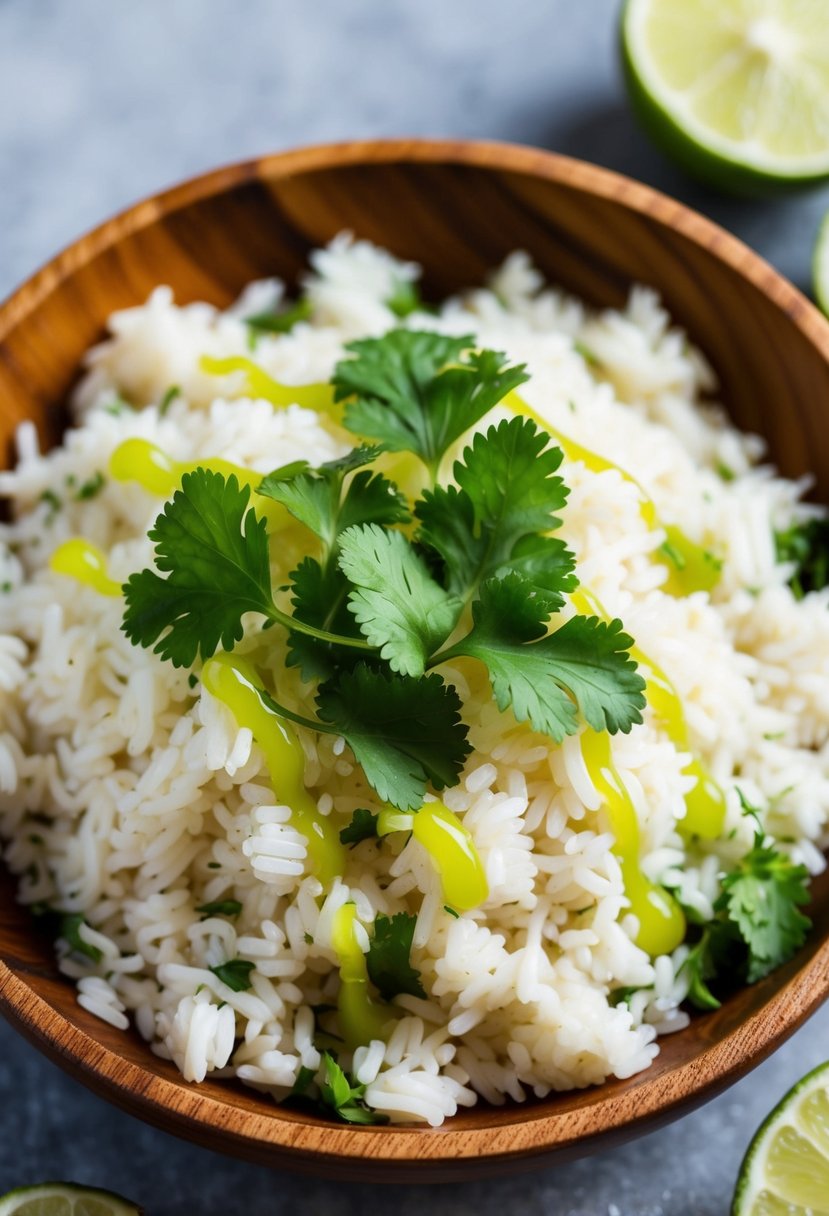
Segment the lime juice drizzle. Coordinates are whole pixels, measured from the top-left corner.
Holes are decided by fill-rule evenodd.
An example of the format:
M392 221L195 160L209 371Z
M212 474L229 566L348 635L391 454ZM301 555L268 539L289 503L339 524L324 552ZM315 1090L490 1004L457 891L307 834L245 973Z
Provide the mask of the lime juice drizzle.
M701 590L711 590L719 580L719 568L717 563L704 548L689 538L677 526L660 522L654 502L632 475L613 462L569 438L543 418L517 392L512 391L504 399L504 404L516 413L533 419L539 427L551 435L569 460L583 463L588 470L598 473L613 469L638 490L641 517L650 529L661 528L667 534L663 550L654 558L668 568L668 577L660 589L670 594L679 597ZM674 554L675 561L666 554Z
M49 560L50 568L56 573L70 577L90 587L100 594L109 597L120 597L122 593L122 585L108 576L106 556L97 546L81 538L77 537L68 540L56 548Z
M441 878L443 897L447 904L458 911L470 910L483 904L488 896L488 886L482 862L471 835L458 817L440 801L427 802L414 814L403 813L387 807L379 813L378 835L383 836L399 830L411 831L415 838L430 855Z
M370 994L366 959L356 935L356 909L353 903L345 903L334 914L331 935L332 948L338 959L340 983L337 1001L340 1032L348 1049L352 1050L375 1039L386 1040L389 1023L398 1016L395 1010L374 1000Z
M209 458L201 461L183 462L174 460L155 444L140 438L131 438L124 441L115 448L110 458L109 469L111 476L118 481L139 483L149 493L165 498L170 498L179 486L184 474L202 468L221 473L226 477L234 475L241 486L248 485L254 492L262 480L263 475L220 458Z
M717 838L722 832L726 811L725 795L711 776L702 760L694 755L682 772L696 778L696 783L685 796L686 815L678 826L685 836L695 835L709 839ZM689 733L681 699L666 673L647 655L634 645L629 652L641 667L646 681L646 695L648 703L671 741L682 751L690 750ZM582 587L569 596L577 612L588 615L595 615L607 621L610 617L596 597Z
M581 737L582 754L591 779L606 808L615 840L613 850L620 862L626 895L639 922L636 944L652 956L670 953L683 941L686 929L685 918L677 902L669 892L653 883L645 876L640 867L640 843L638 821L635 806L613 762L609 734L587 728Z
M222 652L205 661L202 673L202 685L231 711L239 727L248 728L264 755L275 794L280 801L290 807L293 826L308 840L309 859L320 881L326 886L335 876L344 874L345 854L337 830L329 818L320 814L304 783L305 755L293 727L273 710L264 699L262 686L252 666L244 659Z
M251 396L269 401L275 408L285 408L293 404L328 415L338 422L342 408L335 402L331 384L321 382L298 385L286 385L273 378L251 359L244 356L232 356L221 358L205 355L199 361L199 369L211 375L221 376L237 373L244 373L244 391Z

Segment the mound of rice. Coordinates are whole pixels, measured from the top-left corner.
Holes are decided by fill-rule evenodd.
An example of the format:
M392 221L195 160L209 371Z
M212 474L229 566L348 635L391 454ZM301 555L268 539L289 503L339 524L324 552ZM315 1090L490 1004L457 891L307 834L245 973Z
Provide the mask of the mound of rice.
M633 1075L657 1056L657 1036L686 1026L684 947L652 961L638 946L607 821L574 737L558 747L496 710L485 681L472 688L457 671L474 752L445 804L462 816L485 865L490 892L485 906L455 918L444 910L440 880L420 843L364 842L348 852L348 871L327 890L304 870L305 843L275 798L259 749L219 702L150 652L132 646L121 631L122 604L49 571L48 557L57 544L78 534L101 546L118 581L153 562L147 532L161 504L138 486L99 480L115 447L129 436L145 437L179 460L222 457L263 472L298 458L317 464L346 450L311 411L237 397L238 380L204 375L198 358L251 353L245 316L275 303L282 287L254 283L233 309L178 305L163 287L143 306L113 315L108 339L92 351L71 405L75 424L60 448L41 455L32 426L19 428L17 468L0 476L15 521L2 527L0 566L0 829L22 899L84 914L81 938L100 953L99 963L59 943L62 970L76 982L80 1005L118 1028L133 1024L157 1054L174 1060L187 1080L232 1076L280 1100L304 1068L319 1067L313 1007L336 1000L337 966L330 939L334 912L349 899L366 926L380 913L417 915L413 955L429 998L398 997L405 1013L391 1035L340 1059L367 1088L366 1102L395 1121L437 1124L480 1097L493 1104ZM438 315L416 312L404 324L466 334L529 365L528 401L551 424L634 472L665 516L724 557L722 580L714 591L677 599L660 592L666 569L648 558L665 538L645 524L631 483L566 461L563 471L571 490L561 533L577 554L581 579L671 677L682 696L695 749L729 795L724 839L690 848L679 834L688 761L650 720L612 741L614 760L638 807L647 875L680 888L682 901L710 917L721 869L751 847L753 825L742 815L734 782L764 811L766 829L814 873L822 867L829 793L829 589L796 601L786 582L792 569L776 562L772 532L810 514L799 501L803 489L762 464L762 441L736 432L709 401L715 380L704 358L669 321L652 290L635 288L623 312L595 313L543 283L525 255L517 253L481 288L447 301ZM314 255L306 286L314 317L284 336L261 336L254 357L276 379L294 384L328 379L346 341L400 324L383 302L418 269L343 236ZM363 803L365 786L341 740L302 732L307 780L323 814L348 814ZM254 964L249 991L234 992L208 968L236 956ZM242 903L239 917L201 916L199 906L229 897ZM618 986L639 988L628 1004L611 1005L607 993Z

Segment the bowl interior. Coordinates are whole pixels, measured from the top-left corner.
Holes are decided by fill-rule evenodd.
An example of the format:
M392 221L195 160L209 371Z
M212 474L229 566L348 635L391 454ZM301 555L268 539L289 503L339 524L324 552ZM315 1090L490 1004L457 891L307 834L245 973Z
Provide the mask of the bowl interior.
M774 461L788 476L814 472L817 496L829 501L829 429L823 423L823 404L829 400L829 327L799 294L739 243L681 206L609 173L547 154L495 146L397 143L310 150L229 168L141 204L77 243L37 275L0 309L0 440L9 461L13 431L21 419L34 419L45 443L55 443L65 422L61 406L85 350L102 335L110 311L143 302L152 287L169 282L180 302L201 299L227 305L251 279L277 274L292 284L305 267L308 251L348 228L423 266L427 299L477 283L514 248L526 249L548 278L596 305L619 307L633 282L651 284L715 366L725 403L738 426L765 435ZM792 963L665 1040L655 1065L635 1078L518 1107L480 1108L459 1114L442 1129L350 1129L273 1106L249 1090L216 1082L190 1087L134 1035L117 1032L77 1007L72 986L57 974L50 945L14 901L14 883L4 876L0 894L0 1004L20 1029L82 1079L124 1106L174 1131L262 1161L284 1160L309 1168L321 1158L342 1174L421 1179L503 1168L538 1152L582 1152L602 1136L622 1136L699 1100L758 1062L815 1007L826 992L829 969L829 884L816 884L810 942Z

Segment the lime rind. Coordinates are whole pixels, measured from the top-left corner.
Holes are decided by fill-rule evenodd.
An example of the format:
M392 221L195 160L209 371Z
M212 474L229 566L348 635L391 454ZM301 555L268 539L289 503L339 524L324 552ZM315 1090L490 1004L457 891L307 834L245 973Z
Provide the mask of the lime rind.
M69 1182L46 1182L17 1188L0 1197L0 1216L78 1216L141 1216L142 1209L123 1197L113 1192Z
M822 311L829 317L829 212L827 212L820 225L813 255L813 285L815 298Z
M622 66L632 107L641 124L657 146L694 176L731 193L753 195L777 192L816 185L829 179L829 149L799 158L787 158L766 154L756 142L726 138L696 117L691 111L681 92L670 87L662 78L645 43L644 28L646 17L660 0L626 0L622 12L620 29Z
M806 1074L789 1090L761 1124L749 1145L740 1167L731 1208L731 1216L762 1216L779 1211L797 1216L798 1211L818 1213L829 1208L800 1207L791 1200L777 1196L765 1177L765 1168L775 1137L787 1127L798 1133L803 1132L796 1119L797 1111L811 1095L819 1091L829 1094L829 1060ZM829 1171L829 1162L821 1148L812 1141L811 1146L824 1157ZM763 1198L764 1194L768 1194L768 1203Z

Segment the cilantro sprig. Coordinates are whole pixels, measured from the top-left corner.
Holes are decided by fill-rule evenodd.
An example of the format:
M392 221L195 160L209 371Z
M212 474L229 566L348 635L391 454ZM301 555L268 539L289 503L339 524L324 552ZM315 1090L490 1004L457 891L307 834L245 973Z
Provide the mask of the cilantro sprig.
M447 678L447 663L462 658L484 664L499 708L558 741L578 730L582 719L598 730L627 731L642 718L644 682L628 652L632 643L619 622L577 616L562 624L554 619L577 584L574 556L556 532L569 493L559 473L563 453L531 419L513 418L476 434L453 466L451 482L437 482L441 463L452 445L527 375L496 352L475 350L473 340L402 329L351 345L332 377L336 396L345 402L344 423L363 440L348 455L315 468L298 461L265 476L255 497L235 477L200 468L188 474L151 529L157 567L134 574L125 586L124 630L134 643L150 648L179 667L241 642L250 613L289 631L287 665L298 667L303 683L317 686L301 712L282 703L276 690L268 697L274 712L307 728L344 737L379 800L404 810L419 808L429 787L440 790L455 783L469 750L460 697ZM309 532L308 554L289 575L290 612L275 603L271 567L278 562L264 518L255 511L260 496L278 502ZM376 465L386 450L412 452L430 470L432 485L412 504Z
M354 1081L330 1052L324 1050L319 1074L308 1068L302 1067L299 1071L296 1082L289 1097L301 1104L308 1105L323 1117L331 1117L348 1123L364 1125L374 1125L388 1122L387 1116L369 1107L364 1100L366 1086Z
M808 902L808 871L775 847L759 827L755 832L753 846L721 880L721 893L714 905L714 919L703 927L683 965L689 980L688 1000L698 1009L717 1009L721 1002L710 986L715 980L728 985L736 980L752 983L763 978L777 967L791 958L804 942L812 922L799 909Z

